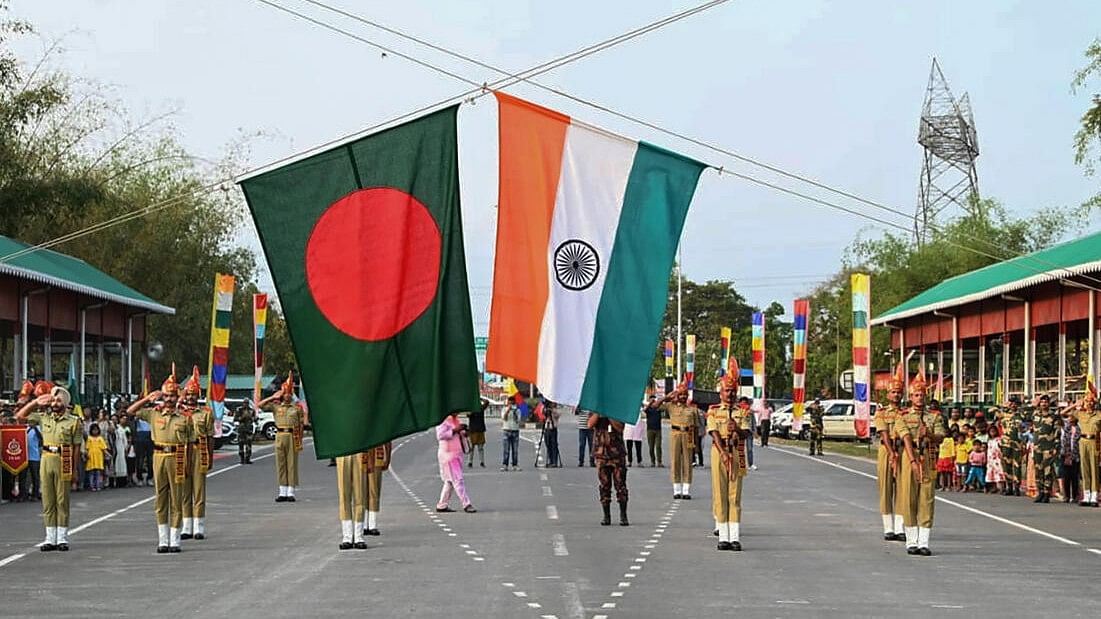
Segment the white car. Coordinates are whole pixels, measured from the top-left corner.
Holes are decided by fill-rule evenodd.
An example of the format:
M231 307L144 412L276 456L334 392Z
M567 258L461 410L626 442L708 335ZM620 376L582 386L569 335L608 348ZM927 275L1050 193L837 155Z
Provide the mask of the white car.
M853 402L850 398L842 400L821 400L820 403L824 410L823 421L824 438L855 438L855 415ZM772 434L786 438L792 438L793 404L789 404L773 413L772 418ZM804 408L802 429L798 435L798 439L806 439L810 419ZM871 417L873 421L877 408L877 403L871 403ZM870 425L870 433L874 435L875 429L874 423ZM814 401L805 403L806 407Z

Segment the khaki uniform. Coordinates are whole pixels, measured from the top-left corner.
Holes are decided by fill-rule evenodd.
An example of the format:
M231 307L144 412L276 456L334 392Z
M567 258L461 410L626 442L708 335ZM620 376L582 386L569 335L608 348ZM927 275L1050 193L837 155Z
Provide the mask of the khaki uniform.
M303 421L303 412L297 404L281 404L265 405L264 410L274 413L277 430L274 449L275 453L277 479L280 487L280 496L294 497L294 488L299 484L298 467L298 454L301 449L300 439L296 440L296 435L301 436Z
M877 433L880 443L877 453L877 472L880 512L883 517L883 524L885 533L902 533L902 519L895 509L896 488L897 482L896 476L890 462L890 452L885 444L889 443L897 448L897 438L894 428L897 419L902 413L901 409L895 404L889 404L878 409L874 420Z
M714 517L718 526L720 541L738 541L740 520L742 483L747 472L745 439L750 428L749 410L720 404L711 406L708 412L707 429L709 434L716 433L728 447L733 436L728 422L733 421L735 428L742 431L733 454L731 470L727 468L723 461L719 441L713 441L711 459L711 474Z
M188 488L185 484L189 464L188 447L193 439L193 432L190 420L174 408L148 407L138 411L134 416L150 424L154 444L153 463L153 472L155 488L155 499L154 510L162 542L160 546L178 546L179 532L183 517L183 504ZM169 536L166 541L162 527L170 528Z
M81 420L76 416L66 413L58 417L51 412L31 413L26 419L29 423L38 425L42 434L43 446L39 467L42 500L43 520L48 533L51 528L68 528L70 513L69 495L76 461L80 456L81 446L83 442L83 428Z
M660 408L668 414L671 425L671 478L674 485L674 494L688 494L687 489L678 489L678 485L687 485L691 483L693 475L692 461L698 418L698 410L692 406L673 403L665 403Z
M374 448L367 452L366 465L367 463L368 496L367 509L369 513L377 515L380 509L382 477L384 472L389 469L392 449L391 442ZM369 529L375 529L372 525Z
M183 507L183 516L185 520L185 532L189 532L187 520L193 518L200 519L205 518L206 486L207 473L213 462L213 446L214 424L213 412L208 407L198 407L186 415L190 421L192 432L192 438L188 452L189 466L189 484L184 496Z
M908 547L927 548L934 517L935 501L936 460L939 441L943 438L945 431L942 418L938 414L927 412L923 409L910 408L897 418L894 430L900 441L907 436L911 438L916 458L921 462L924 481L920 480L912 469L912 459L903 447L896 489L895 509L902 517Z
M343 541L350 543L361 541L363 522L367 499L367 492L366 453L337 457L337 477L339 508L339 515L342 525Z
M1078 417L1081 430L1081 435L1078 446L1080 458L1080 471L1084 496L1082 502L1094 504L1098 503L1098 492L1101 487L1101 480L1099 480L1098 444L1101 433L1101 410L1093 409L1088 411L1081 411Z

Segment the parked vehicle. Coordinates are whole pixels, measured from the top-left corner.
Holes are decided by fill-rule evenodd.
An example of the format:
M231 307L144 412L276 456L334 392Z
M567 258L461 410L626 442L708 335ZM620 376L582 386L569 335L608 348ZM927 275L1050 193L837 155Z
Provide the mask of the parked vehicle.
M822 400L820 403L824 410L823 421L824 438L855 438L855 413L853 403L851 399L845 400ZM772 418L772 434L786 438L792 438L793 404L790 404L774 412ZM797 437L802 440L807 439L809 418L804 410L803 426ZM876 403L871 403L871 419L873 420L878 406ZM870 432L873 436L876 428L871 424ZM811 404L807 401L806 406Z

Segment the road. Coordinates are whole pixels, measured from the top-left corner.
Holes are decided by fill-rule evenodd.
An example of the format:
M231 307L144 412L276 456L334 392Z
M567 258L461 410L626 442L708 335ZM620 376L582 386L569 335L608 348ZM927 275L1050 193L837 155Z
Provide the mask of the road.
M487 468L468 469L468 486L479 514L437 514L433 509L439 490L434 437L426 432L395 442L394 468L384 481L381 537L369 538L369 550L340 551L333 468L304 456L297 504L277 504L270 448L260 448L251 466L234 465L236 457L219 460L208 490L208 540L185 542L181 555L156 555L150 488L73 494L72 552L38 553L41 530L37 503L0 506L0 615L24 617L150 616L343 617L359 612L371 617L613 618L624 617L904 617L1022 616L1040 613L1056 616L1095 616L1092 598L1101 564L1101 511L1060 504L1034 505L1028 499L952 493L938 503L932 558L907 556L901 543L882 542L871 463L842 456L808 457L795 448L757 448L758 469L746 479L741 553L715 551L707 474L697 468L692 501L672 501L667 468L629 469L631 527L600 527L593 468L576 468L575 429L564 423L562 441L566 468L545 470L531 467L534 433L524 432L522 472L498 472L500 445L490 441Z

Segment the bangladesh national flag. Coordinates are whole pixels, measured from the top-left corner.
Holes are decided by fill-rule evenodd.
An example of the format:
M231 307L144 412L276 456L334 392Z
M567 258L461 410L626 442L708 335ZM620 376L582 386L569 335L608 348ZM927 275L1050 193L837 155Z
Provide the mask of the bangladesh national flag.
M240 181L249 204L286 319L308 400L318 459L355 453L437 424L452 411L478 410L479 400L471 314L462 235L456 133L457 105Z

